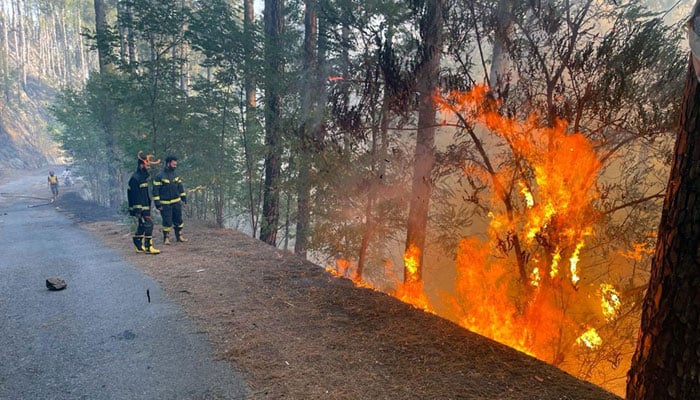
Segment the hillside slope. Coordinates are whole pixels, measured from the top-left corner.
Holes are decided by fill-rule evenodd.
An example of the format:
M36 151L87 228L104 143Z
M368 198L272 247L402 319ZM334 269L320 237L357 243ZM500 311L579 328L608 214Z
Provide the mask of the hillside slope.
M49 137L47 126L50 118L47 108L54 97L55 92L47 86L35 80L29 79L27 85L26 93L22 93L22 99L13 98L8 101L2 99L0 110L0 169L23 169L40 167L50 163L56 163L59 156L58 146Z
M155 256L139 254L132 251L130 229L113 214L83 201L74 193L67 193L59 201L58 206L133 264L155 278L169 296L183 307L213 344L218 357L229 360L245 374L254 390L253 399L549 399L602 400L619 398L593 385L578 380L556 368L495 342L470 332L442 318L425 313L382 293L355 287L350 281L333 277L320 267L237 232L187 225L190 242L165 246L156 241L163 253Z

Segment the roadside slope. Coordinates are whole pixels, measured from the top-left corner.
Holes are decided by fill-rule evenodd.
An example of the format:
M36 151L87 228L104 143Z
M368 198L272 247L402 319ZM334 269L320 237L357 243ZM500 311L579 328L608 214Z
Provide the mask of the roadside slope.
M164 246L157 239L156 244L164 253L154 256L134 253L131 248L129 227L78 199L60 202L60 207L110 247L118 250L123 257L156 279L162 286L166 295L182 306L208 336L219 356L243 368L253 392L251 399L514 399L549 399L602 400L619 398L593 385L579 380L554 367L464 329L442 318L425 313L382 293L355 287L350 281L333 277L320 267L237 232L188 225L186 229L190 242Z

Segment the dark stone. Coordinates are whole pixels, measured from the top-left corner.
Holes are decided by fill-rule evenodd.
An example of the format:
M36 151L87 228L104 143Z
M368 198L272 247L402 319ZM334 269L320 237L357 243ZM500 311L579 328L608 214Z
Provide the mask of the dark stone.
M112 336L119 340L132 340L136 338L136 334L129 330L125 330L125 331L115 336Z
M67 285L65 281L63 279L55 277L50 278L46 279L46 287L50 290L58 291L59 290L65 289Z

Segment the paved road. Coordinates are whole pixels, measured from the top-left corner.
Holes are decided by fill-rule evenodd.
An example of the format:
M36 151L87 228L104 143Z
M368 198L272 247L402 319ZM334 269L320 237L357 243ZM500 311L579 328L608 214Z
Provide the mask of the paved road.
M23 196L49 196L45 176L36 174L0 185L0 399L241 399L248 390L242 378L227 363L213 360L205 337L163 293L156 282L120 258L118 254L104 247L51 205L27 207L47 201ZM61 291L48 291L44 281L52 275L66 279L68 287ZM150 304L145 293L148 288L151 298Z

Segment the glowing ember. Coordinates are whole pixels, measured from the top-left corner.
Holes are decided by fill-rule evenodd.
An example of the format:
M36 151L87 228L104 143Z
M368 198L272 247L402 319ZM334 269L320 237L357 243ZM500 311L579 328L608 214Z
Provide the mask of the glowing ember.
M619 294L612 285L604 283L600 285L601 297L601 303L602 311L604 316L607 321L611 321L614 319L621 307L621 300Z
M602 345L602 340L595 329L596 328L589 328L588 330L576 339L576 343L582 346L585 346L591 349L594 349Z

